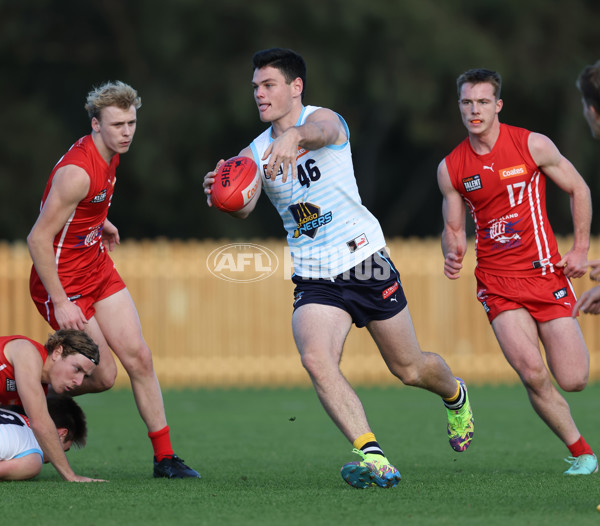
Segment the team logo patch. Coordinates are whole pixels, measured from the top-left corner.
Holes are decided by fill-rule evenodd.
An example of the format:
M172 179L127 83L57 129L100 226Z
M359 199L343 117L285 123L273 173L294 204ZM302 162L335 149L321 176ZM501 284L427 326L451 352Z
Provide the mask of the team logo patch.
M88 247L96 243L101 240L103 228L103 224L90 228L88 234L84 236L76 236L79 242L74 246L84 246Z
M361 248L369 244L368 240L365 234L364 233L359 236L351 241L347 242L347 245L349 249L352 253Z
M522 164L522 165L515 166L499 170L499 174L501 179L503 179L520 176L527 175L527 169L526 165Z
M545 258L545 259L533 261L532 264L533 268L537 269L542 268L544 268L550 265L550 260L549 258Z
M383 300L384 299L388 299L393 293L397 291L399 287L399 283L395 281L394 285L391 286L385 289L382 293Z
M7 378L6 381L6 391L9 392L16 392L17 390L16 381L13 379Z
M490 309L486 301L488 297L487 293L487 289L483 288L477 290L477 298L481 303L486 313L490 313Z
M263 173L265 179L270 179L270 177L271 176L267 175L267 170L268 164L266 163L262 165ZM283 175L283 169L280 165L277 173L275 177L279 177Z
M104 189L91 199L90 203L100 203L104 201L105 201L107 193L107 189Z
M294 294L294 299L293 303L294 305L299 301L302 299L304 293L305 292L301 291Z
M520 235L521 230L517 228L520 221L517 214L513 214L499 219L492 222L489 228L484 229L486 233L485 239L492 239L494 250L504 250L514 248L522 245L522 239Z
M326 212L325 214L321 214L321 210L319 206L307 202L305 203L299 203L289 206L289 209L293 217L297 224L297 228L294 232L293 237L298 239L301 235L305 235L313 239L315 237L319 227L326 225L332 221L332 212Z
M477 174L463 179L462 181L466 192L471 192L482 188L481 175Z
M553 292L554 297L556 300L560 300L568 296L567 288L565 287L561 289Z

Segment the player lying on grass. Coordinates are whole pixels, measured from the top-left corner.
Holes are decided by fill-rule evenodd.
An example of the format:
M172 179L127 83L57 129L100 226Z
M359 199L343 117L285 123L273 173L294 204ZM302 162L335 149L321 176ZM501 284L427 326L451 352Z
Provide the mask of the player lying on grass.
M69 465L57 428L49 412L46 397L50 384L55 394L68 393L81 385L84 379L92 374L99 362L99 348L85 332L77 330L60 330L50 336L44 345L20 335L0 337L0 405L5 406L15 405L23 408L34 436L44 454L44 458L52 464L64 480L79 482L89 482L98 480L76 474Z
M26 480L37 476L40 472L45 459L41 448L30 425L29 418L25 415L22 406L12 406L6 407L0 406L0 480ZM70 396L52 394L47 397L48 412L54 423L62 448L66 452L74 445L78 447L85 447L87 432L87 427L84 413L78 405Z

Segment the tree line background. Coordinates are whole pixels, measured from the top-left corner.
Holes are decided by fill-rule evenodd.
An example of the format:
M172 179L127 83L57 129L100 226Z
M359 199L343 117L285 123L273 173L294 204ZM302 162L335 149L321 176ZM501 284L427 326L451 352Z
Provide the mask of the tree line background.
M83 104L90 88L108 80L122 80L134 86L142 97L135 140L129 153L122 157L109 218L119 227L122 238L260 238L285 236L280 220L265 195L250 218L241 222L206 206L201 179L219 160L235 155L263 130L251 93L251 55L257 50L275 46L292 48L303 55L308 65L305 103L329 107L343 116L349 124L356 174L363 202L378 217L387 236L438 236L442 228L441 198L435 177L438 162L466 136L457 108L456 77L472 66L498 70L504 79L502 121L549 135L590 184L595 205L600 202L600 144L591 140L574 80L584 66L600 59L600 3L596 0L249 0L95 0L0 0L0 239L24 240L37 216L42 192L52 167L75 140L91 130ZM557 233L569 234L572 226L568 198L550 184L548 209ZM592 232L600 233L600 216L595 215Z

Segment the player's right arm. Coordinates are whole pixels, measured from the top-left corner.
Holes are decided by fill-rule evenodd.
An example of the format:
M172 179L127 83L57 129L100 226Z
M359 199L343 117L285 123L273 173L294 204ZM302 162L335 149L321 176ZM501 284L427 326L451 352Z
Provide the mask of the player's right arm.
M67 165L58 169L53 178L52 186L38 218L27 238L27 242L34 266L41 280L53 303L55 316L60 328L77 329L83 330L87 321L80 308L69 300L62 286L58 274L53 243L55 236L65 225L75 210L80 201L84 199L89 190L90 179L87 173L82 168L72 165Z
M259 183L258 188L252 199L248 202L244 208L234 212L227 212L232 216L244 219L254 210L262 189L262 178L259 178ZM222 158L218 162L214 170L210 171L205 175L203 183L204 192L207 197L207 203L209 207L212 207L211 193L212 193L212 186L214 183L216 174L219 168L225 161ZM239 154L239 156L248 157L254 161L251 148L246 146Z
M592 214L592 203L590 190L586 182L573 165L560 152L554 143L547 137L538 133L529 133L528 144L532 158L543 171L558 187L569 195L570 199L573 222L573 247L563 255L557 266L563 268L566 276L570 278L582 277L587 271L588 264L587 257L590 241L590 229Z
M93 479L75 474L69 464L60 441L56 427L48 412L46 398L41 382L43 362L39 353L33 344L26 340L19 339L9 342L5 348L5 355L12 364L15 372L15 380L19 396L29 420L33 432L44 454L45 459L50 461L62 478L67 481L82 482L91 482ZM47 358L52 360L52 355Z
M442 212L444 221L444 229L442 233L441 241L443 254L445 259L444 264L444 274L450 279L455 279L459 278L463 259L467 246L465 226L466 213L464 201L461 196L452 185L445 160L443 160L438 167L437 176L438 184L443 196Z

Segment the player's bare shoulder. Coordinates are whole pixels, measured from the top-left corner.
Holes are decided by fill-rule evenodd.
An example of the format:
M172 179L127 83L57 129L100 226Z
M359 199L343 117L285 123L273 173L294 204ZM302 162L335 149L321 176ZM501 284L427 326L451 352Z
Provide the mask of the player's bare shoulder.
M54 175L52 182L52 189L56 192L60 192L65 200L80 200L86 197L89 190L91 183L90 177L86 170L79 166L71 164L68 164L59 168Z
M307 116L306 121L307 124L312 123L322 127L328 134L330 138L329 144L341 145L348 141L348 137L345 124L340 115L328 108L320 107Z
M546 165L551 165L559 163L562 156L561 155L557 147L551 139L545 135L535 132L531 132L528 137L528 145L529 151L533 159L538 166L542 167Z

